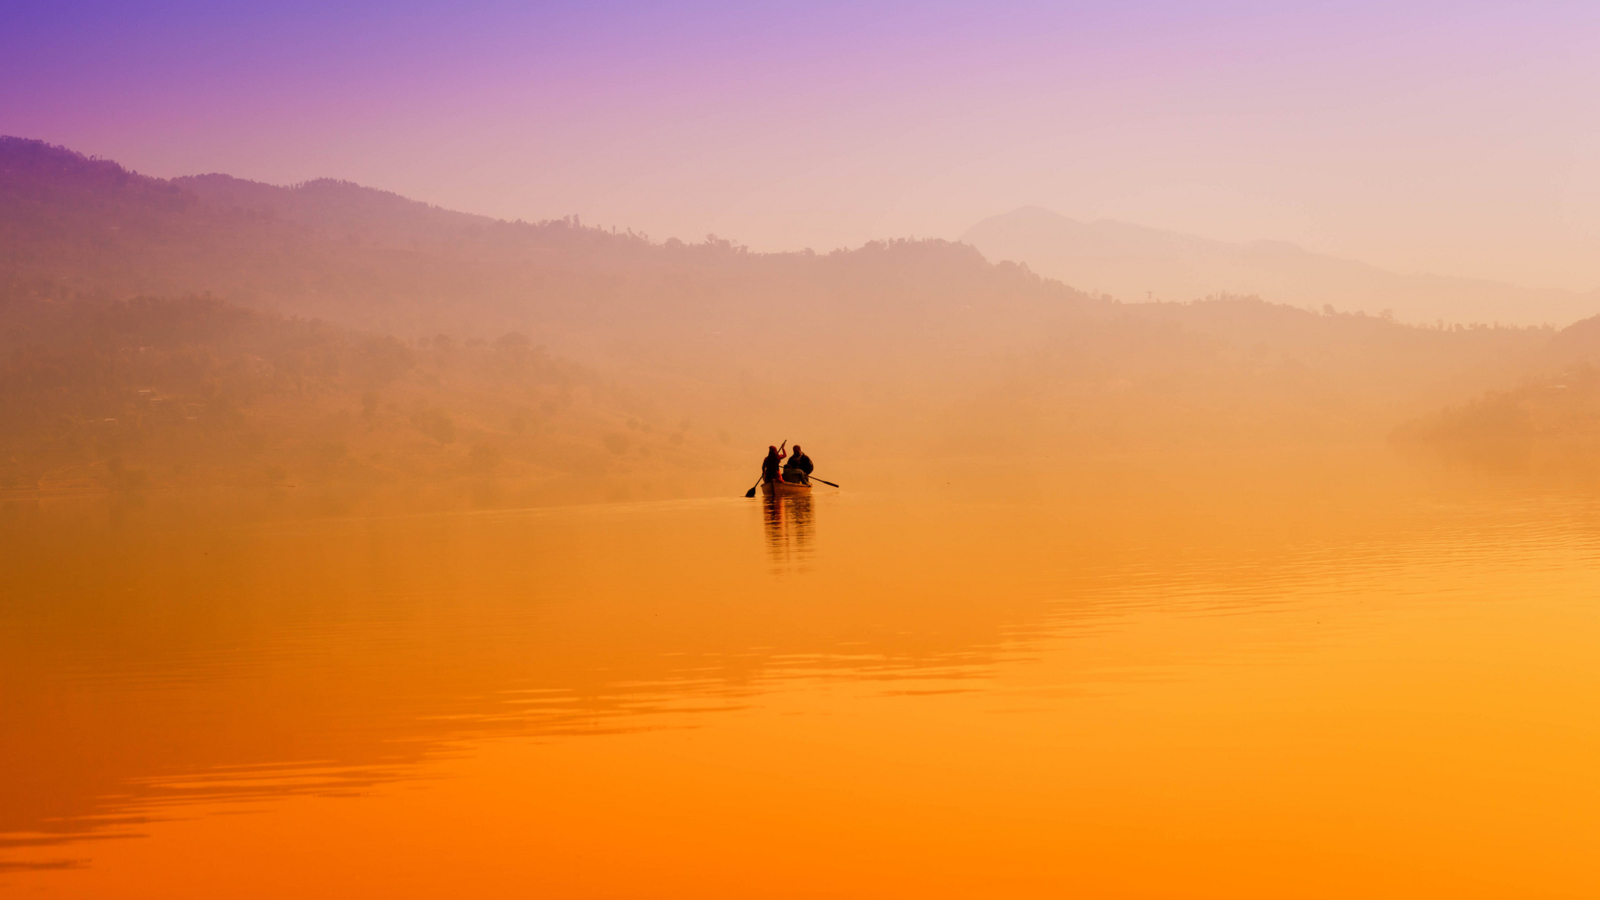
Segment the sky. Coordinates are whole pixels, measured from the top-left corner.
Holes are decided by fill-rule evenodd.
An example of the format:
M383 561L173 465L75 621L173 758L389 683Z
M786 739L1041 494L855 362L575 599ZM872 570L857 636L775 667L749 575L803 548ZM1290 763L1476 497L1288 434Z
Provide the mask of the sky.
M346 179L460 210L529 221L578 214L585 222L695 240L712 233L761 250L838 247L901 236L956 238L979 219L1032 204L1083 220L1109 218L1229 240L1277 239L1407 272L1471 275L1542 287L1600 289L1600 3L1330 2L783 3L101 2L10 0L0 32L0 133L43 139L161 177L217 171L281 185L325 176Z

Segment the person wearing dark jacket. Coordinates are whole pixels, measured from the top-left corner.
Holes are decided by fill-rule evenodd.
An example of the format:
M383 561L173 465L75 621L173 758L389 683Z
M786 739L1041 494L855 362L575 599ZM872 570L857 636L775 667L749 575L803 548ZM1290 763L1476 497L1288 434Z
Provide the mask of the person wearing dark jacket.
M782 475L784 481L799 484L809 484L809 477L814 467L812 462L799 445L796 445L795 449L783 468Z

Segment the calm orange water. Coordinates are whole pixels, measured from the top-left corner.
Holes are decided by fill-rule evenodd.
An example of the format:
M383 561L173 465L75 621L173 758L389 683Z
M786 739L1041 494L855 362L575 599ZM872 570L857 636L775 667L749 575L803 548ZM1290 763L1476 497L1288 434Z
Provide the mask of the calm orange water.
M0 894L10 897L167 898L1105 897L1109 898L1600 897L1600 709L1600 500L1590 493L1517 487L1401 463L1378 452L1355 459L1263 465L1070 464L1049 479L1006 471L859 475L853 490L780 503L728 498L530 510L311 516L271 499L182 498L13 504L0 510Z

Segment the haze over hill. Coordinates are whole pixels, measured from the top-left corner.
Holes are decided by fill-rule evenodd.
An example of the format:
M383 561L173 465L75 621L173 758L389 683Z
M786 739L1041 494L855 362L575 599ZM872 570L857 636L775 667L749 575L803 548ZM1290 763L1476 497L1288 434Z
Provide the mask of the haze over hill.
M214 174L162 181L35 141L0 138L0 352L5 353L5 479L23 487L40 482L143 468L153 481L205 476L237 480L442 478L507 470L545 478L579 473L669 483L681 472L726 469L736 453L790 435L835 459L932 454L1047 455L1217 443L1328 442L1379 437L1400 423L1547 370L1553 331L1536 327L1413 327L1371 315L1323 312L1236 295L1192 303L1118 303L945 241L888 241L830 253L756 253L714 236L694 245L583 226L575 219L514 223L440 209L382 191L326 179L284 188ZM194 328L192 316L227 328Z
M1405 276L1355 261L1315 253L1290 243L1271 241L1232 243L1114 221L1080 222L1037 207L1026 207L979 222L960 237L992 259L1023 262L1041 274L1126 301L1187 301L1220 294L1255 295L1272 302L1381 315L1387 309L1398 321L1428 324L1492 323L1563 326L1600 313L1600 289L1586 294L1554 289L1530 289L1491 281L1426 274Z

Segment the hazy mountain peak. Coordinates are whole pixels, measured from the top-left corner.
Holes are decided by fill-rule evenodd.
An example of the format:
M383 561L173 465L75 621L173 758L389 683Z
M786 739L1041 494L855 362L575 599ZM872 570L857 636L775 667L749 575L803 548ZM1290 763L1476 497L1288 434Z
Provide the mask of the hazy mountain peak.
M1486 280L1392 273L1362 262L1322 254L1282 240L1235 243L1111 220L1083 222L1034 205L982 220L961 236L991 259L1024 262L1034 271L1094 293L1107 293L1125 300L1187 301L1220 294L1254 294L1275 302L1378 314L1389 310L1401 321L1462 323L1565 324L1600 313L1600 294L1524 288Z

